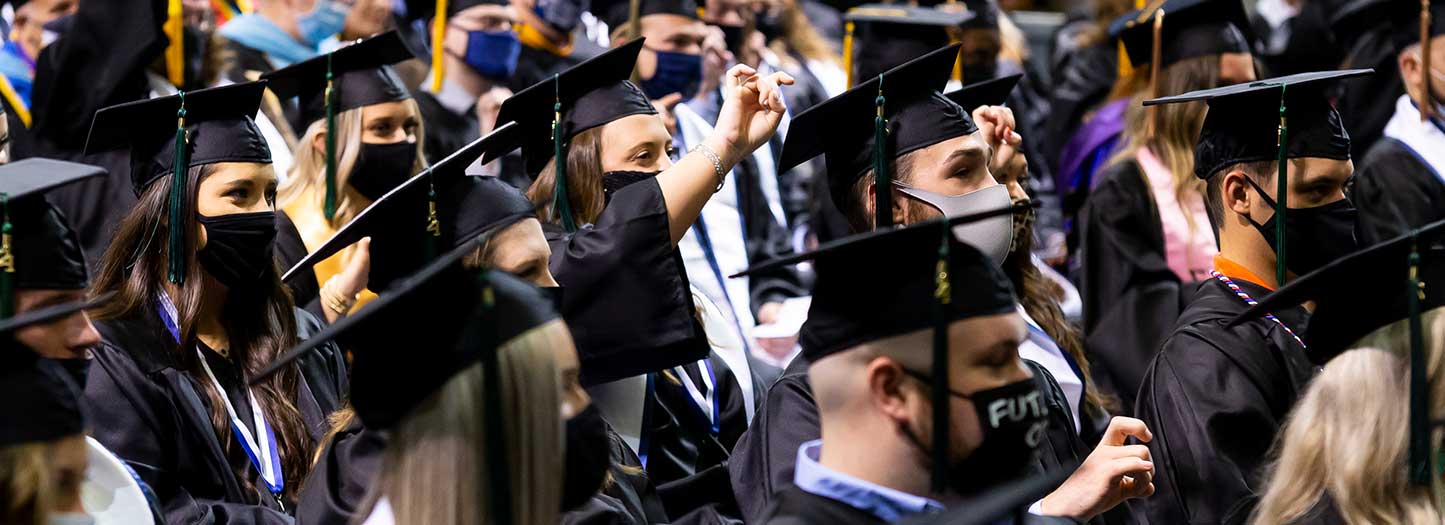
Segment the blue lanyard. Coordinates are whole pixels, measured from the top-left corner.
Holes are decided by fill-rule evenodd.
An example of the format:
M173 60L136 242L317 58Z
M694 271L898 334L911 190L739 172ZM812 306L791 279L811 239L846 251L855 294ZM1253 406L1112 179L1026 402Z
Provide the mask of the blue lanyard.
M231 420L231 426L233 433L269 491L284 510L285 505L280 496L284 490L284 475L279 462L279 453L274 433L249 388L247 392L260 444L254 439L236 414L228 396L211 370L203 355L197 348L197 356L223 403ZM157 312L161 320L176 342L180 340L174 305L168 296L163 291L157 299Z
M727 288L727 282L721 270L703 218L700 214L692 229L696 234L698 242L713 275L718 284L729 309L733 324L744 350L751 356L751 347L742 328L732 300Z

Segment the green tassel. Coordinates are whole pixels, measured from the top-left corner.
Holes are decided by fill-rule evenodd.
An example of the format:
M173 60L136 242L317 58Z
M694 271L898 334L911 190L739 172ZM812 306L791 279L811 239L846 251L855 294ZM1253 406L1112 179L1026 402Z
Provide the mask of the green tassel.
M887 168L888 162L886 155L886 121L884 117L885 99L883 92L883 74L878 76L878 92L875 102L876 109L874 138L873 165L875 176L875 229L889 228L893 226L891 211L891 174Z
M1421 302L1423 298L1423 287L1419 277L1420 256L1412 237L1412 250L1409 256L1409 274L1407 294L1408 300L1410 357L1410 426L1408 460L1408 477L1412 486L1427 487L1431 485L1432 471L1430 462L1432 425L1429 405L1430 397L1421 313Z
M566 160L565 149L562 136L560 86L559 75L554 74L554 120L552 124L552 130L554 146L554 199L552 211L554 221L559 216L566 232L573 233L578 229L570 207L570 200L567 193Z
M492 508L494 522L498 525L509 525L513 523L511 483L505 436L505 427L501 412L503 404L500 391L499 350L494 346L485 352L482 360L484 445L488 466L488 479L489 503ZM477 275L482 284L482 324L490 332L484 340L494 340L497 334L494 291L489 280L489 270L484 269Z
M168 281L173 284L183 284L186 270L185 229L185 220L184 209L186 194L188 163L188 136L185 126L185 92L180 92L180 107L177 113L177 128L175 133L171 188L168 206L169 233L168 238Z
M327 57L326 87L324 97L326 127L325 144L326 162L323 212L327 221L331 221L335 218L337 197L336 192L336 117L333 76L331 65L331 53Z
M950 418L949 409L950 403L947 383L949 376L948 356L949 342L949 320L948 311L952 298L951 282L948 271L950 258L949 237L951 230L945 218L938 222L942 231L935 276L935 313L932 350L932 372L931 399L933 420L931 486L933 493L942 494L947 490L950 461L949 440Z
M1277 157L1278 169L1276 201L1276 248L1277 257L1276 264L1277 286L1282 287L1287 283L1287 276L1286 255L1287 250L1286 219L1288 196L1288 169L1287 146L1288 138L1285 96L1287 85L1281 85L1281 94L1279 112L1280 121L1277 138L1278 153Z
M10 318L15 314L14 277L15 268L12 241L12 226L8 212L8 194L0 193L0 207L4 208L3 226L0 226L0 318Z
M437 241L440 235L440 226L437 214L436 194L434 186L434 182L429 171L428 174L428 202L429 210L427 222L427 231L430 235L425 235L425 248L424 246L426 260L430 261L435 259L438 252Z

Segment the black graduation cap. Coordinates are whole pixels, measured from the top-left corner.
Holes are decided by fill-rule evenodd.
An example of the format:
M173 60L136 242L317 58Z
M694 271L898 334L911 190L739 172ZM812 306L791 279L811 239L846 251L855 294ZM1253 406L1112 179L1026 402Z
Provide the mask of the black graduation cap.
M265 84L261 81L210 88L112 106L96 111L85 149L86 154L128 148L131 156L130 173L134 192L139 195L152 183L165 176L175 176L169 198L169 222L179 225L187 213L188 190L185 186L187 170L192 167L223 162L271 163L270 151L253 118L258 111ZM169 257L168 280L177 285L183 281L185 257ZM172 228L168 242L168 253L175 254L184 252L184 232L182 228Z
M57 363L40 357L6 335L0 347L0 447L49 441L82 434L86 424L81 402L81 391Z
M497 121L521 123L522 152L528 174L535 178L550 160L556 159L555 203L553 213L559 215L566 230L571 233L577 229L566 193L565 161L568 142L579 133L631 115L657 114L647 96L629 80L643 44L643 38L638 38L583 62L517 93L502 104ZM488 155L483 162L492 161L496 155Z
M893 159L939 142L975 132L977 128L968 112L940 93L949 79L960 46L956 44L934 51L884 73L881 80L875 77L837 96L800 113L792 120L779 157L778 173L783 173L821 154L826 158L829 192L838 209L848 209L853 185L869 171L880 164L891 166ZM882 169L876 185L878 202L891 203L890 169ZM891 224L891 205L877 206L879 228ZM878 143L879 130L876 124L881 102L884 122L885 143Z
M326 122L325 147L326 159L325 188L323 211L328 220L333 219L336 209L337 134L329 132L335 127L335 115L339 112L376 104L411 99L410 92L390 65L412 58L398 33L394 30L264 75L272 91L283 100L297 98L303 122L307 124L324 118Z
M105 169L96 166L41 158L31 158L0 166L0 221L0 284L0 318L11 317L16 306L13 294L16 289L82 289L88 286L88 275L81 247L77 235L70 227L66 218L44 198L44 191L106 173Z
M1016 74L973 83L952 92L946 93L945 97L962 107L970 117L973 111L983 106L992 106L1003 105L1007 100L1021 78L1023 74Z
M1241 0L1170 0L1140 9L1114 20L1109 27L1109 35L1121 41L1129 60L1134 67L1151 64L1158 70L1185 59L1228 53L1251 53L1250 21Z
M638 18L658 14L669 14L681 16L693 19L700 19L698 15L698 3L694 0L636 0L638 4ZM632 2L628 0L594 0L592 12L610 28L614 30L627 24L631 18L631 8Z
M1420 314L1425 311L1445 305L1445 221L1439 221L1354 253L1299 278L1271 294L1232 321L1236 324L1312 300L1316 304L1302 337L1311 359L1317 363L1323 363L1352 347L1357 341L1378 329L1402 320L1410 319L1411 342L1411 442L1409 472L1413 483L1420 485L1430 483L1430 398Z
M517 190L497 178L465 175L466 169L486 153L503 154L516 147L520 125L508 122L418 174L372 203L321 245L284 273L283 282L310 270L314 265L366 237L372 237L370 282L377 290L423 266L430 257L427 252L435 253L466 243L484 232L507 226L521 219L535 216L531 202Z
M848 86L853 86L855 81L863 81L954 42L951 30L961 28L978 17L979 13L971 9L953 10L886 4L867 4L850 9L845 13L844 66Z
M1288 206L1288 164L1284 159L1311 157L1344 160L1350 159L1350 140L1341 117L1332 105L1330 88L1339 80L1372 74L1372 69L1310 72L1203 90L1145 101L1144 106L1205 100L1209 106L1195 150L1195 176L1206 180L1224 168L1241 163L1275 160L1280 163L1277 180L1276 211L1279 224L1284 224ZM1277 282L1286 283L1286 240L1282 227L1277 234Z
M333 112L340 112L376 104L411 99L410 93L391 65L413 58L397 31L393 30L341 48L331 53L315 57L263 75L272 91L283 101L297 96L303 122L308 123L327 117L326 93L329 85L332 92Z
M1346 5L1332 22L1332 27L1337 34L1367 34L1373 29L1379 30L1388 38L1396 54L1415 44L1421 44L1422 69L1429 71L1431 67L1431 39L1445 33L1445 1L1415 0L1359 0ZM1435 106L1428 92L1422 90L1420 98L1415 101L1425 119L1435 116Z
M353 353L350 402L367 428L389 430L459 372L480 361L483 365L485 447L490 467L488 489L492 491L493 502L511 502L502 427L497 348L533 328L560 318L548 296L527 282L500 271L463 268L462 260L485 242L487 234L454 249L386 291L361 310L334 323L281 356L250 381L253 385L333 339ZM509 504L495 505L496 523L511 523ZM426 327L421 330L397 330L403 326Z
M948 381L948 325L957 320L1010 313L1017 309L1010 281L995 262L952 233L954 226L1029 209L1029 204L1018 204L999 209L946 219L942 218L902 228L876 230L824 244L814 251L763 263L732 277L751 274L804 261L812 261L816 277L809 314L798 336L803 354L811 363L865 343L930 328L934 330L931 371L935 383ZM948 442L948 385L936 383L932 389L934 428L933 490L942 492L947 483L946 476L949 461Z

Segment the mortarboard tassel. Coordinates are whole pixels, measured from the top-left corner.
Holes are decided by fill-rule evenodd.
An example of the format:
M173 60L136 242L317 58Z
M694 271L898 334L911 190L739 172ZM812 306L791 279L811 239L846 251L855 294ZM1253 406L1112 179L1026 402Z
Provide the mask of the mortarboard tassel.
M578 230L570 206L570 202L567 191L566 166L566 158L562 135L561 116L560 82L558 74L554 74L554 120L552 124L552 130L554 146L554 199L552 211L554 221L559 214L566 233L572 233Z
M167 8L167 18L163 26L163 30L169 41L164 53L166 72L168 80L179 89L185 89L183 32L184 26L184 13L182 0L169 0Z
M186 114L185 91L179 92L180 106L177 112L177 127L174 140L174 152L172 168L172 178L168 206L169 210L168 247L168 279L170 283L179 285L184 282L186 269L185 230L185 215L183 211L185 206L188 164L187 146L188 142L185 120Z
M501 414L502 400L500 391L499 350L495 344L491 349L484 352L482 360L483 402L483 421L485 448L488 466L488 502L492 509L494 522L498 525L509 525L513 522L510 468L505 439L504 423ZM483 285L482 307L484 319L481 321L488 331L484 340L490 342L496 342L496 317L492 311L495 305L495 296L489 277L489 270L483 268L477 276Z
M842 59L845 72L845 88L849 88L853 87L853 71L852 67L853 57L853 45L855 26L855 22L849 21L845 23L845 33L843 41L843 54Z
M325 141L326 157L325 181L323 210L325 218L329 222L334 219L336 211L336 114L336 106L332 66L332 54L327 54L326 86L324 96L326 131Z
M1161 7L1154 12L1150 71L1150 98L1160 98L1158 86L1162 59L1163 22L1165 11ZM1145 124L1145 138L1153 138L1156 132L1156 121L1158 110L1156 106L1150 106L1146 109L1147 116Z
M438 252L436 243L438 238L441 234L440 229L440 225L437 213L437 203L433 176L431 171L428 171L428 204L429 210L426 231L431 234L426 237L425 256L428 261L433 260Z
M1287 85L1282 84L1279 111L1280 120L1277 135L1277 145L1278 149L1277 160L1278 167L1276 205L1276 267L1277 287L1283 287L1287 282L1286 249L1286 216L1288 196L1288 165L1287 150L1288 134L1286 108L1286 93Z
M1408 303L1410 356L1410 424L1408 466L1409 483L1413 486L1430 486L1432 475L1430 460L1431 452L1430 440L1432 429L1429 405L1429 386L1427 376L1420 302L1424 299L1423 284L1419 278L1420 256L1412 234L1412 248L1409 257L1409 276L1406 294Z
M9 218L8 199L8 194L0 193L0 207L4 208L3 225L0 225L0 318L9 318L13 316L15 308L14 284L15 263L12 248L12 225Z
M949 237L951 230L948 226L947 219L940 219L940 225L943 232L939 248L935 277L935 322L932 349L932 373L933 383L930 387L932 411L932 451L931 488L934 494L943 494L947 488L950 456L949 449L949 377L948 355L949 339L949 322L948 311L952 296L948 262L950 258Z
M887 133L884 115L885 107L885 98L883 92L883 74L878 76L878 92L875 102L876 109L874 138L873 165L875 176L875 230L893 227L891 208L891 174L887 168L888 164L886 156L886 142Z
M1424 83L1421 100L1418 104L1420 110L1422 123L1435 116L1435 108L1430 90L1431 80L1431 39L1430 30L1432 23L1432 17L1430 9L1430 0L1421 0L1420 28L1421 62Z
M445 59L443 47L447 21L448 0L437 0L431 36L432 40L432 73L431 92L440 93L445 75Z

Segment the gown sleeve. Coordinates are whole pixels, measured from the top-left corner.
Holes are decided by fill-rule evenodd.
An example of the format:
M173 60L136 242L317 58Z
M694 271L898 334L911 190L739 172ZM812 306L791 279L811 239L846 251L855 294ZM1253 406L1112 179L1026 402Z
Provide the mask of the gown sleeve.
M300 492L296 513L298 523L314 525L351 523L379 469L387 439L380 433L365 429L358 418L353 418L346 428L336 433L324 447L305 484Z
M661 191L655 179L648 179L618 190L595 224L581 229L569 237L554 230L548 235L553 251L550 268L556 280L565 288L562 312L576 340L584 387L699 361L708 355L709 348L696 316L681 256L671 242L667 212Z
M751 426L735 446L729 467L733 492L745 522L762 522L778 491L792 484L797 453L802 444L821 437L821 428L814 399L807 381L805 360L799 357L784 375L769 388ZM793 366L803 360L799 368Z
M1080 215L1082 271L1080 290L1084 300L1084 327L1085 345L1091 360L1095 362L1093 378L1100 389L1118 397L1126 411L1134 407L1134 398L1148 364L1174 326L1181 310L1182 296L1179 280L1168 267L1163 251L1163 233L1151 198L1132 162L1117 164L1101 175L1099 186L1092 191Z
M1351 195L1353 203L1359 211L1362 245L1374 244L1404 234L1408 228L1422 226L1445 218L1445 181L1417 157L1393 139L1385 138L1375 145L1365 157L1355 175Z
M200 451L189 449L190 440L178 437L196 430L183 428L177 416L178 407L173 404L159 385L148 378L122 350L103 344L96 352L87 381L85 400L94 438L125 461L155 493L167 524L290 525L293 519L284 513L260 505L232 503L195 497L185 487L180 464L208 456ZM208 467L230 468L224 465L189 465L191 470L204 470Z
M1244 523L1257 501L1257 470L1267 462L1268 449L1283 421L1271 413L1269 396L1214 345L1237 344L1244 348L1258 345L1216 329L1207 333L1184 331L1169 340L1152 367L1139 393L1137 412L1155 436L1148 445L1157 470L1154 479L1156 494L1142 501L1153 523Z

